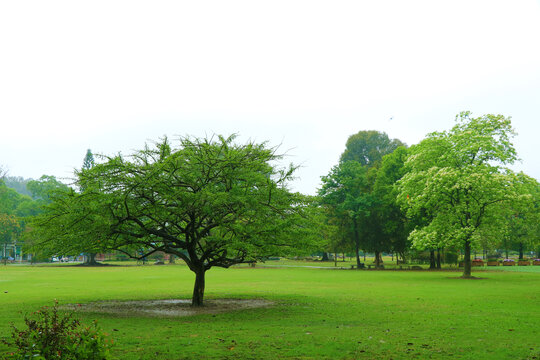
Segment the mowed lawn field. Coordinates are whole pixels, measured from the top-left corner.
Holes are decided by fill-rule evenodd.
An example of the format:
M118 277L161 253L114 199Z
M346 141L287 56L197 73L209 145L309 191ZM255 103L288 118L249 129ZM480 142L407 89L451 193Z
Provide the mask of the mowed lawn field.
M446 271L363 271L289 267L256 268L241 267L228 269L211 269L207 274L206 299L232 298L263 299L275 302L272 307L243 310L212 315L207 314L178 318L132 317L80 312L77 317L88 323L97 318L100 327L114 339L113 356L118 359L422 359L430 358L481 359L540 359L540 272L478 271L474 275L484 278L480 280L459 280L460 272ZM190 299L194 276L184 265L83 267L67 266L0 266L0 337L10 336L10 322L21 327L23 314L31 312L58 299L60 304L83 303L106 300ZM8 348L0 344L0 354L5 354Z

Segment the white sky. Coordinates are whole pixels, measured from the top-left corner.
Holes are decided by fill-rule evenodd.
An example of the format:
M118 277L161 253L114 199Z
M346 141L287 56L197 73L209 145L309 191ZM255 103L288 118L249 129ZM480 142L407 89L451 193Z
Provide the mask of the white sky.
M71 1L0 1L0 164L9 169L9 175L37 178L44 174L70 178L74 168L80 168L87 149L100 154L126 153L162 136L240 133L241 139L268 140L290 154L288 161L303 165L292 188L305 193L315 193L321 179L337 161L349 136L361 130L380 130L411 145L421 140L427 132L450 129L458 112L470 109L476 117L489 112L511 116L518 135L513 141L523 161L514 167L540 179L537 142L540 126L540 1L526 0L502 1L436 1L430 0L310 1Z

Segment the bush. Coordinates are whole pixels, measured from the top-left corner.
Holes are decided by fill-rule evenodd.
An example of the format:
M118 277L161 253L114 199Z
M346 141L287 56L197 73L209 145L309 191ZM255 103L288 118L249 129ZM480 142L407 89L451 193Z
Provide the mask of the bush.
M13 359L38 359L93 360L109 359L109 346L113 342L106 339L106 334L102 333L95 321L89 327L82 324L78 319L74 319L72 314L59 314L57 300L52 308L44 307L29 316L25 315L24 319L27 329L21 330L12 325L11 340L2 340L7 346L15 347L16 351L11 354Z

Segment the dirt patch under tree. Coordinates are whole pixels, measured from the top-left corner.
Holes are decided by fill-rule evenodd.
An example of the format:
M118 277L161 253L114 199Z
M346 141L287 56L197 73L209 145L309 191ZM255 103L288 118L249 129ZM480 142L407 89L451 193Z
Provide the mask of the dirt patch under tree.
M129 317L136 317L140 316L153 317L181 317L202 314L215 314L233 311L272 306L273 302L261 299L214 299L205 300L204 307L191 307L191 300L169 299L171 300L125 301L105 301L82 304L69 304L61 306L62 309L83 312L89 312L110 314Z

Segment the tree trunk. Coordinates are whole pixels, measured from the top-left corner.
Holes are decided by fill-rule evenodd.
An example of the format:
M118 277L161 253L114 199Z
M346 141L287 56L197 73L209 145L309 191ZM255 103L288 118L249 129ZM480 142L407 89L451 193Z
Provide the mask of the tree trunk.
M359 250L357 245L356 250L356 255L357 269L360 269L361 264L360 261Z
M171 254L169 256L169 264L175 264L175 256Z
M441 269L441 250L439 247L437 250L437 259L436 257L437 265L437 269Z
M434 269L436 268L435 259L435 252L434 250L430 250L430 265L429 269Z
M196 307L203 306L203 302L205 286L205 269L203 268L201 269L197 269L195 272L196 276L193 293L192 300L192 306Z
M465 278L470 278L471 276L471 245L470 241L465 241L464 264L464 271L462 277Z
M400 253L401 259L402 264L405 264L406 262L405 253L404 251Z
M376 250L375 253L375 268L377 269L381 268L381 255L380 251Z
M97 263L95 259L96 253L88 253L87 255L85 264L88 265L96 265Z
M523 260L523 244L521 241L519 244L519 260Z
M337 267L337 260L338 262L337 257L337 253L335 250L334 255L334 266Z
M321 261L329 261L328 253L327 252L323 252L322 258Z
M360 259L359 254L359 250L360 243L359 238L358 227L356 221L354 221L354 227L355 245L355 251L356 255L357 269L359 270L361 267Z

